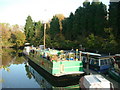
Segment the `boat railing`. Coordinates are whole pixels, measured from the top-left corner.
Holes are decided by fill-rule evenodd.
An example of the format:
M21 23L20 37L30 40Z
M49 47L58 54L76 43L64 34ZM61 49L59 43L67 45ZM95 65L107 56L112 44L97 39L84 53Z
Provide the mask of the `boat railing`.
M46 51L42 50L39 50L35 49L37 50L31 49L30 51L30 55L33 57L41 57L51 61L77 61L81 60L79 54L77 54L73 52L69 51L71 52L58 51L56 50L57 51L53 50L55 51L49 50L44 50Z
M80 52L76 51L76 53L74 52L68 51L64 52L62 49L61 51L49 49L47 50L42 50L34 49L36 50L32 49L31 48L30 53L32 53L32 56L35 57L42 57L48 59L46 60L55 61L67 61L65 60L70 61L80 61L78 60L83 61L88 61L88 59L95 58L99 59L102 58L106 58L111 57L111 58L114 56L103 56L100 54L87 52L78 51Z

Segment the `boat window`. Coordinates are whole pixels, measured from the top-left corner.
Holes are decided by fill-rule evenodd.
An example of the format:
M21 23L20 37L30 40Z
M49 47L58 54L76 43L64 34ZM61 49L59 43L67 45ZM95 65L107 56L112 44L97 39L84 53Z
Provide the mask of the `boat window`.
M104 65L107 65L108 64L107 61L109 59L105 59L104 61Z
M87 62L87 58L86 57L82 57L83 62L87 63L85 62Z
M107 64L113 64L114 60L112 58L108 58L110 59L107 59Z
M92 59L90 59L90 64L94 64L94 60Z
M111 59L107 59L108 64L110 64L111 63Z
M100 60L100 65L107 65L108 64L107 60L108 62L108 59L102 59L104 60Z
M94 63L95 65L99 65L99 61L97 60L95 60Z
M106 59L108 65L111 63L111 59Z
M100 60L100 65L104 65L104 60Z
M95 59L91 59L91 64L93 65L97 65L98 67L99 63L99 60Z

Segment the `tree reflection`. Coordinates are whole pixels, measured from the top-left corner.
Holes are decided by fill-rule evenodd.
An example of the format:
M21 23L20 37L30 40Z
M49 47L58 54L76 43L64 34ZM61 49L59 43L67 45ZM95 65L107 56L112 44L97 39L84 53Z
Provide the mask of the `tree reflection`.
M32 75L30 71L29 70L29 66L25 65L25 69L27 73L26 72L26 76L30 79L32 78Z
M1 63L0 68L2 68L6 70L6 71L10 71L8 67L12 64L21 64L25 62L25 59L23 57L19 57L18 53L23 51L19 50L17 50L10 48L3 48L2 51L2 65Z
M13 56L11 52L16 52L12 49L8 48L3 48L2 51L2 65L5 66L9 66L10 65L10 61L11 63L14 57L14 54Z

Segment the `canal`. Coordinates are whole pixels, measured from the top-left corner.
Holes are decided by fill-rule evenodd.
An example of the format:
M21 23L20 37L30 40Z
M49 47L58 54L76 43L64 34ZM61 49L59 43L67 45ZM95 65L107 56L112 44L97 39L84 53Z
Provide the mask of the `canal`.
M55 78L51 79L52 78L46 75L47 76L45 76L42 71L38 68L34 67L34 65L32 65L32 64L28 62L28 60L24 58L25 57L19 55L19 52L21 51L17 51L13 49L8 48L6 49L2 49L2 65L0 65L0 72L2 72L2 77L0 79L0 83L2 84L2 88L61 88L59 89L64 88L68 88L72 87L72 88L74 87L79 88L78 81L79 83L79 78L77 75L76 78L74 78L68 77L72 79L71 80L70 82L66 82L67 77L61 79L62 78L57 79L58 81L60 80L60 82L56 83L54 79ZM61 81L62 80L64 81Z
M2 71L2 77L0 77L0 83L2 86L2 88L55 88L59 89L68 88L74 88L79 89L79 85L78 85L80 77L78 76L74 77L70 76L66 76L58 78L57 79L49 76L50 75L45 75L45 72L39 68L35 66L32 62L28 62L28 60L24 57L20 55L19 54L20 50L17 51L13 49L9 48L5 49L2 49L2 64L0 64L0 74ZM114 87L118 88L120 87L120 83L117 82L113 80L107 76L104 76L105 78L109 80L113 83Z

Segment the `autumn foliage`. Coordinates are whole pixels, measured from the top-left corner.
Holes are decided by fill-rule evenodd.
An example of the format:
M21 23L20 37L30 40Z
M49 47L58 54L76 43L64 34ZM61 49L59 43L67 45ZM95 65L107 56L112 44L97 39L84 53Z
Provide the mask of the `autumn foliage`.
M2 42L1 43L2 47L19 47L23 45L25 41L26 38L23 32L21 32L23 31L19 29L21 28L17 25L10 26L9 24L5 23L0 23L0 32L1 36L0 34L2 41L1 39Z

